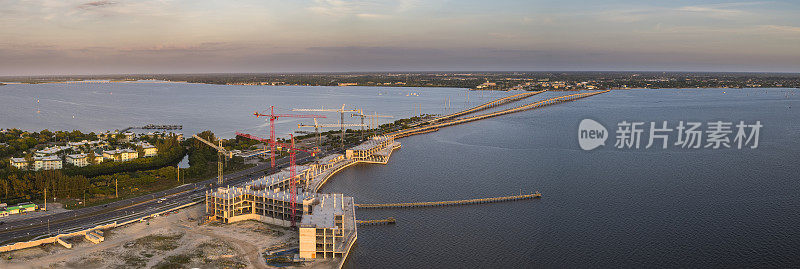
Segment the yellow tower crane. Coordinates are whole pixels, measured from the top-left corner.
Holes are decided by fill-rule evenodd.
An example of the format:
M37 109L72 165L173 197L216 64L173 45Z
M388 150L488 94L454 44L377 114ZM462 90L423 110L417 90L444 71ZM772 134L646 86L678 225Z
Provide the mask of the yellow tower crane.
M360 117L361 119L362 130L361 135L361 141L364 141L363 134L364 136L364 119L367 118L373 118L375 121L375 129L377 129L378 125L378 121L377 123L378 118L393 118L393 116L387 115L378 115L377 112L373 115L368 115L363 113L363 110L360 109L359 108L355 114L351 114L351 117ZM374 129L373 136L377 135Z
M202 138L195 134L192 137L204 143L218 151L218 179L217 184L222 187L223 181L223 161L228 158L232 158L233 153L223 148L221 139L219 140L217 145Z

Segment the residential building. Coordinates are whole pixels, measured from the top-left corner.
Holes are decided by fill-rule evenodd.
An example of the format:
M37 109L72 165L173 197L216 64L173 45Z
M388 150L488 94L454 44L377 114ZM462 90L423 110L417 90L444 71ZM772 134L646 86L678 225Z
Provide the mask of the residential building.
M134 150L130 149L117 149L113 150L107 150L102 152L104 160L121 161L125 161L132 160L138 158L138 152Z
M95 148L99 146L102 146L107 144L106 142L101 140L97 140L93 141L83 140L84 141L76 142L69 142L68 141L67 146L71 147L74 150L80 150L83 146L87 145L91 148Z
M59 157L54 155L49 155L51 156L34 157L34 171L45 170L54 170L62 168L62 161Z
M70 154L72 155L67 155L66 160L67 162L72 164L75 166L82 167L86 166L90 164L90 162L89 158L87 154Z
M28 164L27 160L24 159L26 158L10 158L10 164L14 167L18 169L23 170L28 169Z
M35 154L37 156L42 157L56 154L60 152L72 148L69 146L51 146L53 147L48 147L41 150L36 151Z
M142 157L149 157L156 156L158 151L158 149L154 146L150 144L147 142L139 142L134 145L140 146L142 147L144 151L144 156Z

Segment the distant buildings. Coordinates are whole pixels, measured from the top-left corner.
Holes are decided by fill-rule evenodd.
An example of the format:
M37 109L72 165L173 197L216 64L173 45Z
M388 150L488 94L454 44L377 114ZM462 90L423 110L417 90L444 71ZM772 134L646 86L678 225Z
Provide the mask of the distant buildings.
M84 167L92 164L101 163L105 161L127 161L136 159L140 157L152 157L158 155L158 148L145 141L136 142L133 144L142 149L142 156L139 156L139 151L132 149L118 149L104 150L110 145L105 139L116 139L120 142L127 143L133 142L137 137L136 133L126 132L121 134L108 132L97 135L101 139L93 141L85 140L78 142L68 142L63 145L53 145L33 152L33 158L30 162L25 158L10 158L9 163L14 167L21 170L47 170L62 169L64 160L65 162L78 167ZM177 133L152 132L138 137L147 137L157 139L161 139L167 136L172 136L181 141L184 135ZM91 152L95 154L91 158Z
M138 158L138 152L131 149L117 149L113 150L107 150L102 152L103 154L103 158L107 160L120 161L125 161L132 160Z
M158 152L158 149L154 146L146 142L139 142L134 145L139 146L143 147L144 155L143 157L149 157L156 156Z
M476 85L476 89L482 89L496 86L496 84L495 82L491 82L487 81L483 83L477 86Z
M87 154L70 154L72 155L67 155L66 160L69 163L75 166L82 167L89 165L91 163Z
M6 208L5 203L1 204L0 205L0 216L7 216L13 214L18 214L20 213L34 211L38 209L38 205L31 203L21 203L15 206L7 207Z
M61 169L63 164L61 159L58 156L53 155L49 156L39 157L34 157L34 171L45 170L52 170Z
M53 147L48 147L41 150L36 151L34 155L41 157L46 156L53 155L65 150L70 149L72 148L68 146L51 146Z
M14 167L21 170L27 169L28 163L26 159L22 158L11 158L10 160L10 164Z

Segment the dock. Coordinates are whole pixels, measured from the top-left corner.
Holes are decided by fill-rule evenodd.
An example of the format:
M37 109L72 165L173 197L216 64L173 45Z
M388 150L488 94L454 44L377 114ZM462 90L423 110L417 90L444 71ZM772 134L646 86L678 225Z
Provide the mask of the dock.
M426 207L441 206L464 205L475 204L492 203L508 201L531 199L541 198L541 193L536 192L534 193L499 197L483 198L463 200L446 201L424 202L397 203L375 204L355 204L355 208L391 208L414 207Z
M382 225L395 224L396 220L392 217L390 217L385 219L369 220L356 220L356 224L361 225Z

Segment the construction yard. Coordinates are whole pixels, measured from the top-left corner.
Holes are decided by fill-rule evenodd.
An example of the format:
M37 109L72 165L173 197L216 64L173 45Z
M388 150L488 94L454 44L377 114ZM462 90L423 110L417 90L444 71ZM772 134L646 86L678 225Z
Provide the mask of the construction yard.
M37 247L4 253L0 262L0 268L271 268L265 261L265 252L276 252L297 248L298 236L296 232L286 228L253 221L246 221L223 225L214 222L202 224L203 206L197 205L148 220L105 231L105 241L95 245L82 237L75 237L65 240L74 246L71 250L56 244L48 244ZM298 264L293 265L307 268L331 268L337 265L319 261L314 263Z

